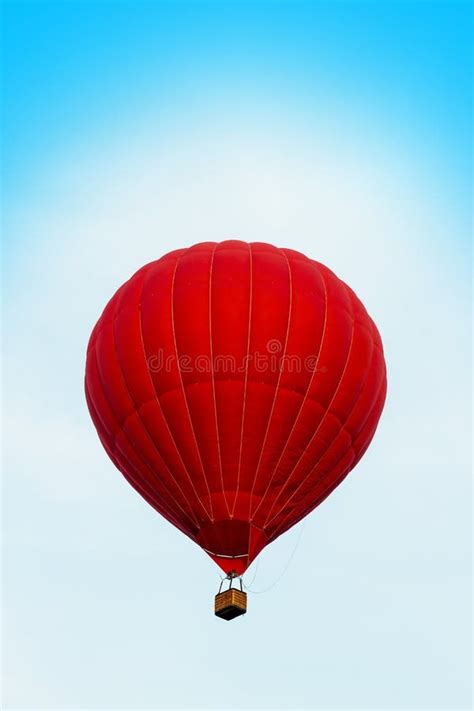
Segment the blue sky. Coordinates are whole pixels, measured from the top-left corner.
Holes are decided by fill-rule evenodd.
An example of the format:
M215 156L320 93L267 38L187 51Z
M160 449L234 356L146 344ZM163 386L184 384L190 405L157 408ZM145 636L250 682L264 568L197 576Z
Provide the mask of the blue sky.
M3 122L4 430L4 707L44 709L300 709L450 709L470 707L470 510L469 450L470 316L471 136L470 6L466 2L354 2L3 3ZM92 326L113 291L140 266L170 250L205 239L263 240L298 249L325 263L354 288L376 320L386 347L390 389L385 412L373 445L352 475L308 520L303 531L292 530L262 554L253 587L262 591L276 580L299 540L289 570L267 594L250 595L248 616L225 626L209 610L219 581L217 568L192 544L161 519L128 487L101 450L86 411L82 386L86 342ZM307 595L315 610L309 618L301 600Z
M170 122L179 112L225 105L227 110L254 111L263 105L290 107L311 126L315 118L336 106L355 115L360 122L371 121L374 129L388 131L391 141L414 139L423 134L422 148L437 149L464 181L469 167L466 148L469 137L469 3L400 3L236 2L73 3L5 3L5 134L4 147L8 186L13 186L73 142L82 143L95 136L98 140L119 122L132 128L146 110Z

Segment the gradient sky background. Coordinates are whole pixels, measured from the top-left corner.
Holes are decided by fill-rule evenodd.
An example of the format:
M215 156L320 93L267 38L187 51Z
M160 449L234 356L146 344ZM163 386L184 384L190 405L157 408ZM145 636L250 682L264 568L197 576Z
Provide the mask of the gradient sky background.
M4 709L272 709L470 709L470 552L471 490L469 473L470 301L470 10L468 2L73 3L3 2L4 416L4 700ZM277 579L294 550L292 562L283 578L267 594L249 594L249 614L229 624L216 619L210 610L219 581L218 569L197 547L156 514L125 482L104 454L88 417L83 394L84 358L89 333L109 297L139 266L177 247L230 237L266 241L298 249L325 263L355 289L378 324L385 344L389 381L386 409L371 449L341 487L300 527L290 531L262 554L252 588L261 592Z

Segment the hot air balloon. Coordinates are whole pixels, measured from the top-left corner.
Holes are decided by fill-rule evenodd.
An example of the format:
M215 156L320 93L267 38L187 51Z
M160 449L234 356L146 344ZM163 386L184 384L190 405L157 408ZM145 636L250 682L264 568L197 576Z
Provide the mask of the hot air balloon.
M218 243L206 242L172 252L144 266L122 285L109 301L92 332L87 351L85 389L88 407L99 437L110 459L133 487L152 507L202 548L228 576L231 588L216 597L215 613L227 620L246 611L245 593L231 586L263 549L320 505L358 463L374 436L386 396L386 370L381 339L376 326L353 291L328 268L298 252L265 244L231 240Z

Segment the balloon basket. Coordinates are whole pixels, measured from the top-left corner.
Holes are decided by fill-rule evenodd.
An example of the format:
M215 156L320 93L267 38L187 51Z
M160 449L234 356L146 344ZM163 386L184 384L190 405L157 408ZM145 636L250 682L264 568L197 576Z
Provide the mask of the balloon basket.
M242 588L242 580L240 580L240 590L232 587L232 581L236 576L230 573L227 577L230 581L229 588L221 593L222 581L218 592L215 597L215 605L214 607L215 615L225 620L229 621L246 613L247 609L247 595Z
M234 588L232 588L223 592L219 593L215 596L215 615L228 621L246 613L247 603L247 594Z

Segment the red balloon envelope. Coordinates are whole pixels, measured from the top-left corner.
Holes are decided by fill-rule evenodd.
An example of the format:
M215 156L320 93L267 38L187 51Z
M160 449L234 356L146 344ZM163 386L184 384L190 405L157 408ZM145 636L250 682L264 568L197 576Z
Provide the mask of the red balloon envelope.
M318 506L355 466L371 442L383 407L386 391L386 371L380 334L357 296L326 267L293 250L277 248L267 244L227 241L220 243L203 243L170 253L140 269L110 300L92 333L88 347L85 384L89 409L103 446L118 469L150 505L205 550L224 571L242 574L263 548Z

